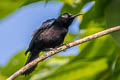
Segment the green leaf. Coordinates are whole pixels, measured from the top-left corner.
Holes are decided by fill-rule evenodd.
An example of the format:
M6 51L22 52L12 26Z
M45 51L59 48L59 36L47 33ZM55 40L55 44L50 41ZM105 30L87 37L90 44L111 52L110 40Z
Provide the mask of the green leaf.
M67 1L69 0L64 0L64 5L61 10L61 13L68 12L72 14L76 14L80 12L84 5L91 1L94 1L92 0L81 0L77 2L77 0L75 3L75 0L71 0Z
M119 7L120 3L120 0L114 0L114 3L112 0L110 3L107 7L106 10L105 15L107 23L108 28L120 25L120 15L119 17L120 13L120 5ZM112 36L119 45L120 45L120 38L119 34L120 36L120 31L112 33Z
M58 68L64 64L66 64L69 60L69 58L64 56L56 56L50 59L39 63L37 67L34 72L33 72L28 76L20 76L15 79L18 80L24 80L22 79L27 80L32 79L33 80L35 78L42 77L40 78L44 77L44 76L49 74L54 71ZM10 59L10 60L7 65L6 65L0 69L0 76L1 78L0 79L3 79L4 80L4 77L6 79L7 78L15 72L24 66L25 63L27 58L24 54L24 51L21 52L16 54ZM36 75L42 75L40 76L36 77L38 76ZM43 75L44 72L45 75Z
M25 60L26 60L24 54L24 52L19 52L21 53L17 54L11 58L7 65L4 67L3 68L1 72L3 75L8 76L9 76L15 72L23 66L24 66Z
M104 72L108 70L109 71L113 70L112 69L112 67L110 70L109 59L111 59L111 55L112 56L117 54L114 54L114 53L118 47L114 42L110 36L111 35L107 35L107 36L102 37L91 41L83 44L81 44L80 49L80 54L79 54L74 58L69 61L71 62L69 62L63 66L62 66L59 68L54 72L50 74L45 77L43 77L42 80L47 80L45 79L54 80L70 80L70 79L74 80L78 79L93 80L98 78L99 76L97 75L101 75ZM97 28L93 29L89 28L85 31L84 31L83 35L89 34L88 35L97 31L97 32L102 30L102 28L98 28L98 31ZM75 74L76 74L75 76L71 76ZM91 32L89 31L92 30ZM93 69L94 66L94 71ZM112 73L107 73L110 74ZM41 79L41 78L37 78L40 79ZM111 45L112 43L112 47ZM105 45L106 44L108 45ZM112 63L111 64L112 66ZM103 66L100 66L101 65ZM90 76L87 76L88 75Z
M43 0L0 0L0 18L4 18L4 17L9 15L7 14L10 14L19 8L23 6L34 2L41 1Z
M3 68L2 66L1 73L4 77L5 75L7 79L7 77L8 77L18 70L22 67L24 66L26 60L25 57L24 52L23 51L19 53L14 55L10 60L7 65L6 64ZM29 77L26 77L26 78L23 76L21 77L20 75L20 79L18 76L17 80L20 80L24 78L24 79L29 79Z
M42 79L43 80L48 80L46 79L53 80L78 80L82 79L89 80L93 79L94 75L95 75L104 70L107 69L106 59L101 59L97 61L85 61L77 62L79 61L75 62L74 62L68 65L66 65L57 70L53 75L47 77ZM94 67L94 71L93 69ZM103 66L100 66L101 65Z
M0 80L6 80L6 76L0 75Z
M61 0L65 3L71 5L73 5L74 0Z
M29 79L32 80L36 80L41 79L51 74L57 69L61 66L65 64L69 61L69 58L64 56L55 56L53 57L48 60L44 61L45 65L43 66L40 62L39 65L36 70L37 72L37 74L35 74ZM35 71L35 73L36 73L36 72Z
M86 29L88 27L101 27L106 28L106 22L104 16L105 18L104 14L105 15L104 13L105 9L106 8L108 4L111 0L96 0L94 5L93 6L89 11L84 14L83 19L80 25L80 29Z
M64 43L68 43L73 41L77 35L75 34L68 33L66 37L65 38Z

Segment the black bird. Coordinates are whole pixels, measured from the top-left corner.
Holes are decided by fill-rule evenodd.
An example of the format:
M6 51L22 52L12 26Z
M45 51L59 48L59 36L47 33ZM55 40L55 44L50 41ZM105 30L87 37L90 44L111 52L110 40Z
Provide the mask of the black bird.
M36 31L34 34L29 46L29 47L25 53L25 55L29 52L30 52L26 63L25 65L27 64L38 57L39 57L39 53L42 51L49 50L50 48L54 48L62 44L66 35L68 31L68 28L75 18L76 17L80 15L81 14L74 15L70 15L69 13L65 13L63 14L56 19L50 19L44 22L43 23L41 27L37 30ZM33 71L37 65L36 65L32 67L23 73L25 75L27 75ZM52 24L49 23L52 22Z

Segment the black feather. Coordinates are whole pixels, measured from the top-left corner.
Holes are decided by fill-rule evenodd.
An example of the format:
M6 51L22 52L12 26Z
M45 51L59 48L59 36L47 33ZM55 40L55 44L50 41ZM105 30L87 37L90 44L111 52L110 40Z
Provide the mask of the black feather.
M34 54L35 53L30 53L26 62L25 65L37 58L39 57L39 54L38 53ZM24 75L28 75L29 74L36 68L37 64L33 66L29 69L22 74Z
M50 19L44 22L43 23L41 27L37 30L36 31L34 34L29 46L29 47L25 53L26 55L30 50L30 53L27 61L25 65L32 61L33 60L38 57L39 53L40 52L46 50L48 50L50 48L54 48L62 44L66 35L68 31L68 28L73 21L76 16L79 16L77 15L73 15L73 16L67 13L64 13L64 14L60 16L56 19ZM32 72L35 68L38 65L36 65L34 66L22 74L24 74L26 75Z

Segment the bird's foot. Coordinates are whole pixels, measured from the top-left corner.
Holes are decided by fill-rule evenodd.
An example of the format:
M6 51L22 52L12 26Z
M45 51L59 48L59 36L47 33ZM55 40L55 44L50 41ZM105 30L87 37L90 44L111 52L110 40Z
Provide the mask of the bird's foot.
M66 44L61 44L61 45L54 47L56 48L60 47Z
M66 44L62 44L60 45L55 47L55 49L60 47ZM65 49L64 52L66 51Z
M55 49L53 48L47 48L42 51L50 51Z

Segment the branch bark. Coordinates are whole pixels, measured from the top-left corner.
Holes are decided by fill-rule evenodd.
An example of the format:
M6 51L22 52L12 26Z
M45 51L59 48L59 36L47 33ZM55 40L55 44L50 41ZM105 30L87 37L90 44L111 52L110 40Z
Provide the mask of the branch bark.
M117 27L113 27L105 30L91 35L81 39L75 41L64 45L57 48L51 51L50 51L36 59L31 62L25 66L23 67L8 78L7 80L13 80L18 76L20 75L28 69L30 68L39 62L44 60L49 57L55 55L57 53L69 48L77 45L88 41L99 37L103 36L112 32L114 32L120 30L120 26L115 26Z

